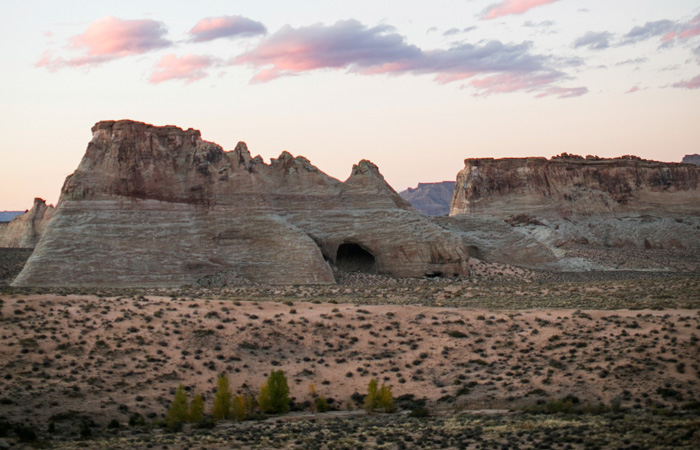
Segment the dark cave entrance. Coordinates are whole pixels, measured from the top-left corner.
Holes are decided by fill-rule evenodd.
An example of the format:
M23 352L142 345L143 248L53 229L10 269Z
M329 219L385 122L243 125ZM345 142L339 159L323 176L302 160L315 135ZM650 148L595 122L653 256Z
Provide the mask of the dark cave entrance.
M336 266L341 270L348 272L359 272L373 274L377 274L375 257L369 252L357 244L351 243L340 244L338 248L336 256Z

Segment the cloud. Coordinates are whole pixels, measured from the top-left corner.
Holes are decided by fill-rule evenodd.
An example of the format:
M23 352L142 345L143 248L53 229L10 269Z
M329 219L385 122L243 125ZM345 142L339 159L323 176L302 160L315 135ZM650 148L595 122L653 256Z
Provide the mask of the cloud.
M257 68L271 66L254 77L256 81L264 81L290 74L326 68L349 68L355 71L371 71L377 73L398 70L420 58L422 53L418 47L406 44L402 36L392 32L394 28L384 25L368 28L355 20L344 20L330 26L318 24L296 29L288 25L261 41L256 48L233 59L235 64L249 64Z
M408 43L389 26L383 25L370 28L355 20L345 20L329 26L319 24L298 28L286 26L263 40L254 48L234 58L233 63L249 65L258 70L251 82L266 82L277 78L316 70L335 69L367 75L383 74L396 75L406 74L423 75L433 75L436 82L442 84L469 79L468 84L483 94L500 93L519 91L536 91L566 78L565 74L552 67L556 61L548 56L532 54L530 42L518 44L505 44L495 40L475 45L463 43L453 45L446 49L423 50Z
M681 81L673 84L672 86L677 88L696 89L700 88L700 75L699 75L687 81Z
M550 96L554 96L558 98L563 99L577 97L584 95L590 91L585 87L568 88L558 87L549 87L535 97L540 98Z
M688 22L680 24L673 30L666 33L661 39L663 43L667 44L691 38L692 37L700 35L700 13Z
M634 86L629 89L629 90L624 93L626 94L630 94L638 91L641 89L637 86Z
M590 50L601 50L605 49L609 47L609 41L613 36L613 34L609 32L593 32L589 31L582 36L576 39L573 44L574 48L586 47Z
M45 52L37 63L35 67L45 67L53 71L66 66L70 67L89 66L101 64L119 58L146 53L154 50L171 46L171 42L164 38L167 31L163 23L152 20L125 20L109 16L92 22L82 34L72 38L68 46L69 50L80 51L82 55L70 58L56 57L50 52Z
M169 80L184 80L187 84L201 79L207 76L206 70L214 64L215 60L212 57L195 55L190 53L181 57L171 54L165 54L156 65L154 70L150 78L150 83L157 84Z
M444 36L451 36L456 34L465 33L466 33L473 30L477 28L476 26L469 26L471 27L466 27L462 29L456 28L451 28L441 34Z
M629 59L616 63L615 66L632 65L642 64L643 63L649 60L648 59L647 57L638 57L636 58Z
M668 20L658 20L660 21L647 22L642 26L636 26L626 34L624 36L623 44L627 44L639 42L653 37L665 34L672 30L675 26L675 22Z
M501 2L490 5L482 12L482 20L490 20L507 15L516 14L522 14L533 8L558 1L559 0L502 0Z
M643 26L636 26L624 36L623 44L629 44L638 42L655 37L661 36L661 42L666 45L672 44L676 41L682 41L700 35L700 13L687 22L673 21L667 19L645 23Z
M192 42L205 42L220 38L246 37L266 34L268 29L261 23L242 16L220 16L222 17L205 18L200 20L189 32Z

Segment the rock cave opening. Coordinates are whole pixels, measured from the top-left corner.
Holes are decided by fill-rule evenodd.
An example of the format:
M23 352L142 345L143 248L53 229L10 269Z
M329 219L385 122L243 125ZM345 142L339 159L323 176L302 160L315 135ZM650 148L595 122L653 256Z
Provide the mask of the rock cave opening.
M359 272L373 274L377 274L376 261L374 255L359 245L354 243L344 243L339 246L336 255L336 266L341 270L348 272Z

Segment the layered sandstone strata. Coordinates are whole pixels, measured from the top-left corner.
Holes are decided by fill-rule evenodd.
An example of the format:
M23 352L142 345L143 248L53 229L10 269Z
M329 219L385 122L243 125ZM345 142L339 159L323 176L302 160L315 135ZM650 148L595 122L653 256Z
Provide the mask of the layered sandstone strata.
M98 122L93 128L93 137L77 170L66 179L54 218L14 285L23 286L171 286L249 281L276 284L334 283L332 267L405 277L429 275L463 275L468 273L468 252L460 238L420 215L387 184L375 165L365 159L353 167L350 177L343 183L321 172L306 159L285 152L267 164L259 157L252 157L244 142L228 153L214 143L202 140L199 130L155 126L126 120Z
M11 248L34 248L37 244L47 225L54 213L54 209L53 205L46 205L46 201L40 198L35 198L32 208L24 213L15 217L9 222L3 225L0 229L0 247Z
M483 214L505 217L524 214L542 218L609 217L646 214L666 216L700 215L700 167L690 164L649 161L630 156L612 159L606 159L563 154L549 160L544 158L466 159L464 168L458 175L449 215L472 214Z

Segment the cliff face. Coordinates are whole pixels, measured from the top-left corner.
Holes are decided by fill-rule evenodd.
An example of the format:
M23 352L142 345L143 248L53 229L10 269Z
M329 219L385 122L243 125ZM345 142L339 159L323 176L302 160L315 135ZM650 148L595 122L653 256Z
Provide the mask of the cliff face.
M441 216L449 214L451 201L455 184L453 180L433 183L419 183L416 188L410 188L399 193L401 197L410 203L413 207L424 215L433 216Z
M104 121L93 126L93 137L77 170L66 179L53 221L14 284L23 286L38 285L175 286L194 283L209 284L249 281L276 284L334 283L332 266L400 277L422 276L427 273L467 274L468 251L459 238L421 216L387 184L375 165L364 160L353 167L350 177L343 183L321 172L307 160L285 152L266 165L260 157L252 157L244 143L239 143L235 150L226 153L218 145L202 140L199 131L174 127L159 127L131 121Z
M54 211L53 205L46 205L45 200L39 198L35 198L32 208L23 214L17 216L0 229L0 247L15 248L34 248L37 244L49 221L53 217Z
M523 214L549 218L561 218L594 216L601 217L623 215L657 214L662 215L700 215L700 166L678 163L664 163L644 160L634 157L625 157L613 159L585 158L564 154L549 160L544 158L472 159L465 160L465 167L458 175L449 215L472 214L484 214L502 217Z

